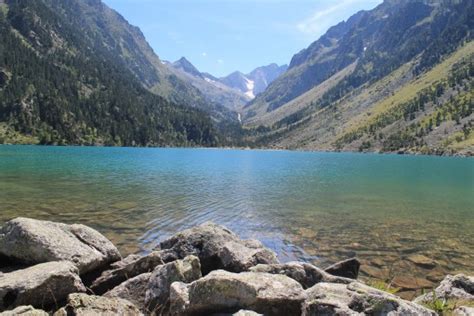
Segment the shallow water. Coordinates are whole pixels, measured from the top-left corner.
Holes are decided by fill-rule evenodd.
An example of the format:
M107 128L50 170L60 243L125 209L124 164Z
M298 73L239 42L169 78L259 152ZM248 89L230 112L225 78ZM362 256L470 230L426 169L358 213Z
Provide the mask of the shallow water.
M278 253L281 260L308 260L323 267L333 262L356 255L363 261L362 277L384 279L404 288L405 294L422 287L430 287L447 273L474 273L474 159L469 158L333 153L314 153L279 151L254 151L199 149L160 149L0 146L0 224L14 217L23 216L73 223L80 222L100 230L126 253L151 250L164 238L177 231L210 220L225 225L245 238L258 238Z

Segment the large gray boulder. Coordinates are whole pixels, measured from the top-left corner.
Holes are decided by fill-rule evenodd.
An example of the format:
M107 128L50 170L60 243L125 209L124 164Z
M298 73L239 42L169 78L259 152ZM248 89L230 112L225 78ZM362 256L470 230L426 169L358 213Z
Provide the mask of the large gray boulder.
M6 223L0 230L0 254L24 264L34 264L55 261L61 261L65 260L73 262L79 270L81 274L103 267L114 261L120 260L121 256L117 249L108 239L92 228L82 225L69 225L47 221L43 221L25 218L17 218Z
M160 266L155 269L150 277L145 297L146 306L148 310L156 312L157 314L167 308L167 304L169 301L170 291L170 287L173 282L179 281L184 283L188 283L196 280L202 277L201 272L201 268L199 260L196 256L189 256L182 260L179 260Z
M432 311L427 309L417 304L407 301L388 293L373 288L356 281L349 284L326 283L324 282L318 283L306 291L307 299L304 305L302 315L306 316L327 315L380 315L401 316L410 315L414 316L425 315L437 315Z
M164 264L164 259L168 256L161 251L155 251L145 256L131 255L122 260L111 265L111 269L105 271L94 281L90 287L91 291L96 295L100 295L110 290L129 279L141 274L147 273L153 271L158 266Z
M273 274L280 274L285 275L295 280L301 284L304 289L310 288L317 283L322 282L340 283L347 284L354 281L351 279L334 276L308 263L296 262L288 262L290 263L278 264L260 264L248 270L252 272L261 272Z
M349 258L351 259L344 260L336 263L324 269L326 272L332 275L337 276L353 279L357 279L358 277L360 266L360 261L356 258Z
M0 313L0 316L49 316L49 314L42 310L36 309L32 306L30 305L28 306L20 306L11 311L7 311Z
M94 315L109 316L117 315L126 316L139 316L143 315L136 306L135 306L130 302L126 300L118 298L111 298L96 296L92 296L84 294L71 294L68 298L68 302L66 306L57 311L53 316L90 316Z
M183 258L189 255L196 255L200 260L203 274L205 275L211 271L218 269L222 269L233 272L238 272L245 271L259 263L266 264L278 263L275 253L263 246L259 241L253 240L242 240L236 235L225 227L217 225L211 222L207 222L199 226L185 230L167 239L160 244L161 249L167 249L175 253L178 258Z
M419 303L427 303L437 299L448 300L456 300L469 301L474 302L474 277L461 274L459 274L454 276L450 275L446 276L445 278L435 290L425 294L415 299L414 302Z
M36 265L25 269L3 274L0 278L0 310L10 309L24 305L31 305L35 307L44 307L50 306L65 299L70 293L81 292L85 292L86 290L78 275L78 270L71 262L65 261L60 262L50 262Z
M453 315L456 316L470 316L474 315L474 307L462 306L460 306L453 311Z
M145 298L151 273L144 273L128 280L111 290L104 294L104 297L115 298L119 298L124 299L132 303L144 313L146 314L150 314L150 311L147 307L145 303Z
M245 309L251 310L266 315L301 315L301 306L306 297L302 286L294 280L283 275L274 275L266 273L247 272L233 273L222 270L217 270L200 279L189 284L185 284L181 282L176 282L171 285L170 302L170 315L207 315L215 313L227 313Z

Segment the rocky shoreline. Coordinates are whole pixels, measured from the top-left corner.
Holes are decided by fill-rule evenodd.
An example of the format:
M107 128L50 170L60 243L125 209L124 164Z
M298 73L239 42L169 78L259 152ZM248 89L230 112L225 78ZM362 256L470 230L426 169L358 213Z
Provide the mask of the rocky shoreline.
M434 315L439 314L474 315L474 277L462 275L447 276L435 290L410 301L405 300L392 294L369 286L357 280L360 264L356 258L350 258L324 269L302 262L279 263L276 254L256 240L243 240L224 227L209 222L178 233L162 242L159 248L146 255L132 255L122 258L116 247L95 229L82 225L70 225L24 218L17 218L6 223L0 230L0 315L237 315Z

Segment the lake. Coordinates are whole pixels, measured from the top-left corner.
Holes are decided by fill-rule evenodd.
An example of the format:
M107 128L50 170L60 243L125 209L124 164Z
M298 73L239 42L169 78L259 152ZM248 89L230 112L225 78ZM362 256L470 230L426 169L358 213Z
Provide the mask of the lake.
M363 265L361 274L364 279L381 279L403 289L403 296L408 297L421 288L429 288L449 273L474 273L474 159L470 158L337 153L199 149L102 148L67 147L0 146L0 224L14 217L23 216L69 223L82 223L98 229L114 242L124 254L150 251L163 239L180 230L208 221L213 221L226 226L245 238L256 238L275 251L282 261L303 260L325 267L331 263L354 256L360 257Z

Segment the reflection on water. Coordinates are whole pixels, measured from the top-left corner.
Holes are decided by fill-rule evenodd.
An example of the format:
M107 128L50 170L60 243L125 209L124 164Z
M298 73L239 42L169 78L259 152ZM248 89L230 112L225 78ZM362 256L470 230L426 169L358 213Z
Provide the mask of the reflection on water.
M0 223L19 215L65 222L80 222L100 230L118 245L123 253L151 250L162 239L179 230L210 220L223 224L243 236L259 239L278 253L281 260L307 260L322 266L356 255L364 262L362 269L364 277L392 280L407 293L418 288L430 287L447 273L474 273L474 160L470 158L453 158L323 153L186 149L73 148L0 146ZM413 278L400 278L402 272Z

